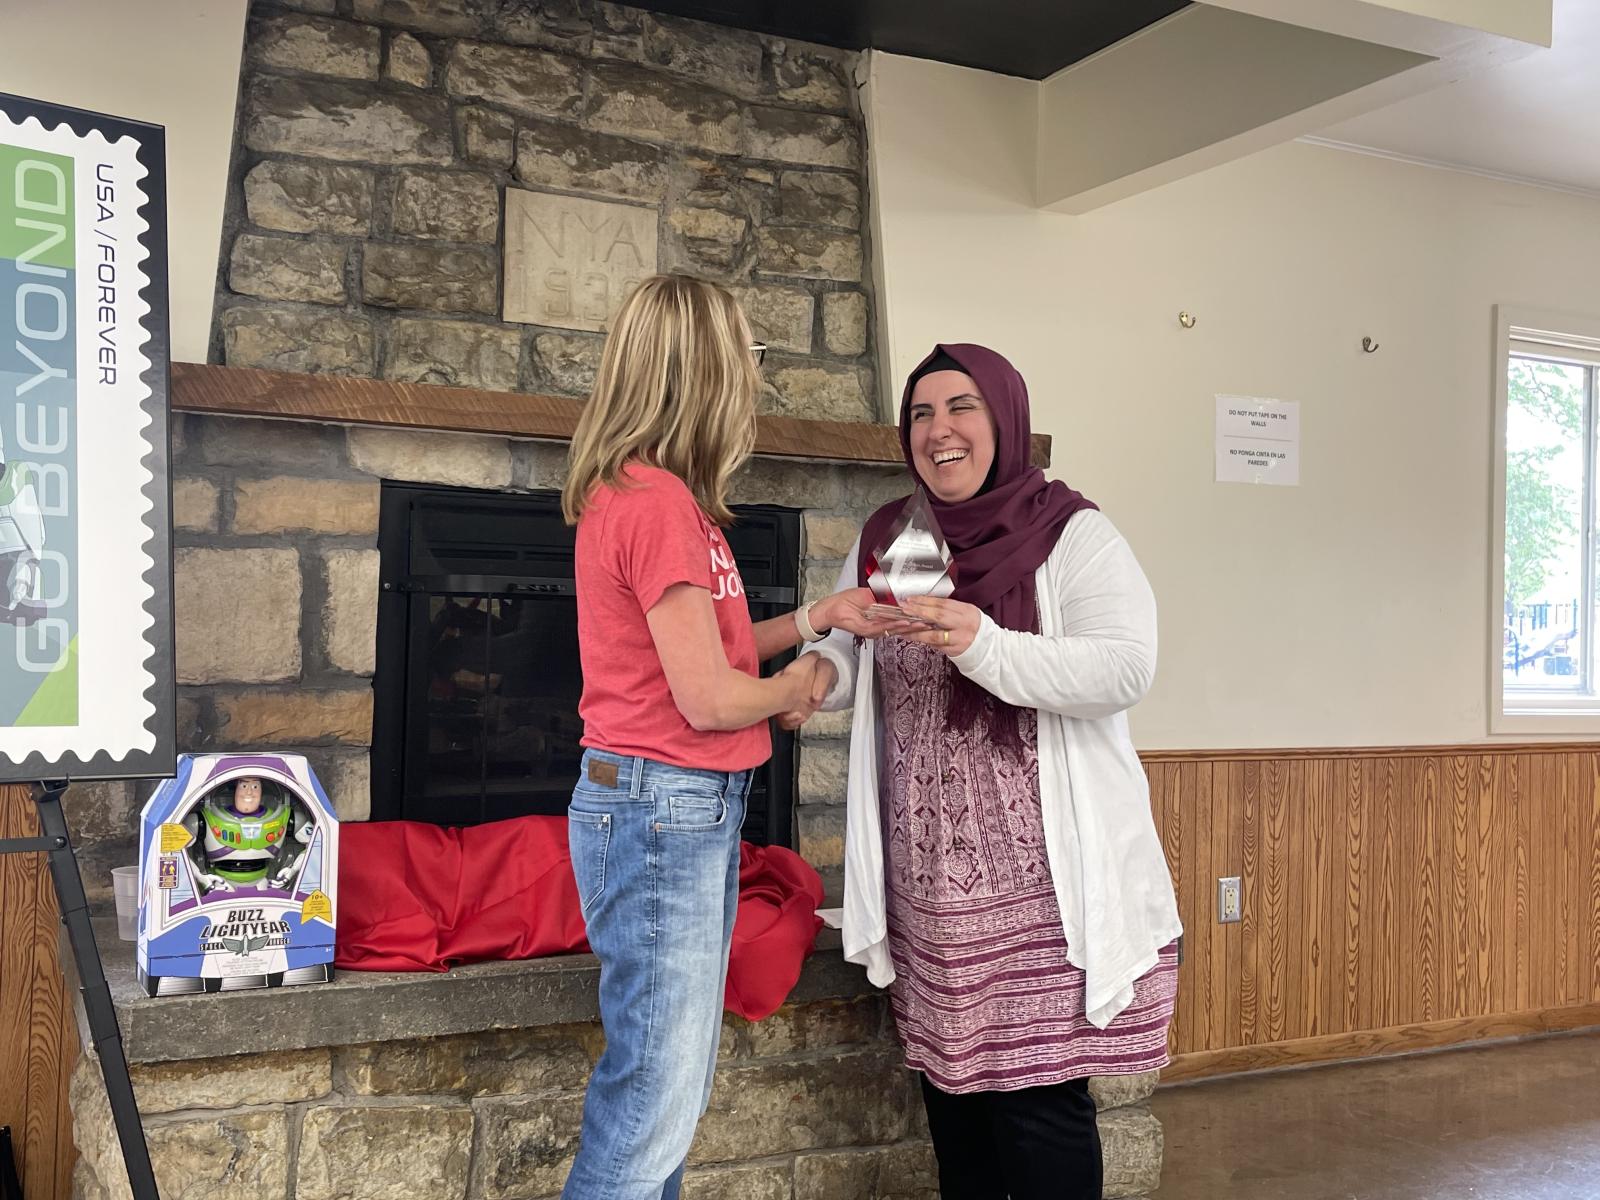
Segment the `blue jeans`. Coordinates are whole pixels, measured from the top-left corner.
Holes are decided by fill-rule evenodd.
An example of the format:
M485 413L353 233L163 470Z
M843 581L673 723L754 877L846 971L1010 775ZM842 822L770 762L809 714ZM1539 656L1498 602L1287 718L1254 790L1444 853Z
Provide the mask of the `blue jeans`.
M699 1119L709 1102L720 1036L728 960L738 896L741 831L751 774L695 770L589 750L569 810L570 853L591 947L601 962L600 1007L607 1044L587 1087L579 1151L562 1193L563 1200L677 1200L686 1157Z

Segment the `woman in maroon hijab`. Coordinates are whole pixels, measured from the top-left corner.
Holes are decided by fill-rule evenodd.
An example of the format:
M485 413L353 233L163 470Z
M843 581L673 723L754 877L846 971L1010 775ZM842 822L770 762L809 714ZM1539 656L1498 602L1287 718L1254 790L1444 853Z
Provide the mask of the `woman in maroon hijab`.
M1032 466L1027 386L1008 361L990 349L959 344L937 346L906 382L900 417L900 438L914 479L924 488L955 561L955 593L946 599L897 597L922 624L898 623L878 642L834 634L817 645L819 678L832 683L824 709L854 707L849 777L844 930L845 955L888 988L908 1066L920 1073L945 1200L1099 1200L1103 1168L1089 1076L1152 1073L1166 1063L1180 929L1171 882L1151 818L1145 776L1128 734L1125 713L1149 688L1155 664L1155 606L1149 587L1127 544L1092 502ZM841 574L840 587L862 586L903 505L902 499L871 516Z

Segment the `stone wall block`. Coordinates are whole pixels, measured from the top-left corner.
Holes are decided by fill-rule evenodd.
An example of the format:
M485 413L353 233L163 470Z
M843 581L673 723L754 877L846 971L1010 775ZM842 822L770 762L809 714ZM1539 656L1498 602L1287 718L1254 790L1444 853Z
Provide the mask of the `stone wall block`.
M467 1106L435 1102L426 1104L313 1106L304 1115L295 1185L295 1200L408 1200L424 1195L433 1200L464 1200L473 1135L473 1114Z
M717 154L735 154L740 148L742 122L739 104L727 95L671 79L655 72L621 64L596 64L592 69L592 97L584 123L602 132L691 147Z
M828 1053L843 1047L870 1046L883 1035L885 1003L881 996L869 995L854 999L829 1000L786 1005L767 1018L749 1025L750 1053L756 1058L775 1057L803 1053Z
M798 851L806 861L818 870L843 867L845 854L845 805L807 804L796 812L799 837Z
M784 171L781 177L779 193L782 216L785 221L817 224L853 230L859 229L861 218L861 189L855 175L817 171Z
M792 1167L786 1162L781 1164L709 1169L685 1173L679 1200L792 1200Z
M399 33L392 37L389 44L387 59L384 65L384 77L390 81L421 89L429 88L432 81L432 60L428 50L419 40L406 33Z
M461 242L495 243L499 225L499 192L493 177L473 172L436 172L407 169L399 172L392 217L394 232L403 236Z
M374 176L371 171L357 167L321 163L267 159L253 166L244 179L244 197L249 222L264 228L293 233L325 233L360 237L370 232L374 195Z
M800 805L843 803L848 772L848 752L846 747L823 743L806 745L801 757L797 794Z
M217 719L215 741L218 746L303 746L332 743L365 746L372 744L373 692L369 685L352 688L329 690L255 688L247 691L219 691L212 696Z
M244 234L235 241L227 272L227 285L244 296L285 301L303 301L312 304L344 304L344 247L333 242L318 242L290 237L263 237L257 234Z
M352 427L348 432L348 447L351 464L357 469L382 479L474 488L505 488L512 484L510 453L505 440L482 435L441 433L371 427Z
M907 1085L899 1053L874 1050L795 1062L768 1062L726 1067L718 1073L710 1108L701 1122L690 1158L691 1164L744 1161L816 1148L882 1145L897 1141L905 1134Z
M481 100L522 112L542 116L571 116L577 113L582 102L582 76L574 60L540 50L483 43L458 43L452 51L446 67L445 82L447 91L456 98Z
M822 560L842 560L848 555L860 533L862 523L852 517L830 516L808 511L803 518L806 558Z
M764 274L858 282L862 279L863 252L859 236L806 227L763 227L758 232L757 271Z
M368 304L385 307L494 315L497 309L498 256L491 249L405 244L367 243L363 256L362 271L363 297Z
M265 154L282 154L382 164L448 163L452 152L448 106L442 98L414 92L382 91L351 82L259 75L249 81L244 101L243 139L247 148Z
M726 269L734 265L740 254L740 249L750 225L748 218L716 209L674 206L668 211L668 226L675 236L682 252L680 256L690 263L701 267Z
M766 93L786 102L808 108L849 111L854 90L848 56L839 54L814 53L811 47L777 42L769 48L766 82Z
M301 576L298 553L291 549L224 549L178 548L174 554L177 681L184 684L287 681L298 677L301 668L300 629Z
M577 1093L557 1097L488 1099L473 1102L482 1135L474 1163L474 1195L482 1200L522 1200L526 1197L553 1196L560 1192L576 1153L582 1116L583 1094Z
M815 508L826 510L846 507L846 493L843 474L838 468L786 459L755 458L751 460L731 480L731 498L733 503L760 503L800 509Z
M743 152L750 157L813 166L855 169L860 165L861 145L855 122L849 118L823 115L796 109L759 106L748 109L744 126Z
M605 343L602 335L541 333L534 338L534 365L540 385L557 394L587 397L592 390Z
M375 670L375 635L379 579L379 552L375 549L330 549L322 554L327 587L326 598L321 615L321 631L324 651L330 663L341 671L370 676Z
M511 44L536 46L586 57L590 54L593 37L593 5L589 3L572 3L568 0L500 0L493 15L493 33L500 40Z
M488 23L491 9L495 7L491 0L352 0L353 16L364 22L396 26L425 33L449 36L470 36L483 31Z
M1102 1111L1098 1121L1103 1150L1104 1168L1104 1194L1107 1200L1122 1200L1154 1191L1160 1184L1164 1142L1161 1124L1145 1105Z
M188 448L185 456L190 466L212 467L214 474L232 469L253 472L272 470L299 477L325 477L349 472L344 463L344 429L310 421L276 420L236 416L188 414Z
M251 61L270 67L357 80L374 80L378 78L381 55L381 33L370 26L300 14L284 14L260 18L252 23L247 43Z
M330 1052L325 1048L300 1051L241 1056L229 1059L207 1059L133 1066L132 1076L141 1113L145 1116L191 1109L221 1109L316 1100L328 1094L332 1085Z
M391 323L383 370L384 378L400 382L423 383L506 391L515 390L520 372L521 336L518 330L498 325L462 321L398 318Z
M365 748L357 750L332 750L307 748L307 757L334 807L335 813L341 822L363 821L369 819L371 804L371 776L370 751Z
M648 142L586 130L557 122L523 121L515 145L516 173L520 180L531 186L658 202L665 198L668 182L669 151Z
M738 286L731 289L746 315L756 338L773 350L806 354L812 350L815 297L803 288L778 285L758 285L754 286Z
M825 345L830 352L838 355L853 357L866 352L868 342L868 308L865 295L859 292L830 292L823 297L823 324Z
M1157 1070L1128 1075L1092 1077L1088 1086L1099 1110L1117 1109L1142 1103L1152 1097L1161 1073Z
M276 476L264 479L239 479L235 484L231 527L234 533L249 535L272 534L301 531L327 535L377 535L380 493L376 481L315 479L290 476Z
M473 1097L559 1090L582 1091L601 1048L599 1029L593 1025L560 1025L531 1030L516 1030L372 1044L341 1049L338 1063L347 1088L361 1095L419 1095L448 1094Z
M851 366L792 362L770 365L764 373L773 390L763 409L775 415L842 422L869 422L873 415L873 404L862 372Z
M220 506L220 492L217 484L205 479L178 476L172 479L172 522L175 530L190 532L214 532L218 526Z
M375 340L371 322L364 317L335 313L239 306L226 309L221 316L225 364L229 365L314 374L319 373L352 376L373 375Z
M515 120L508 115L489 108L470 105L457 105L454 112L457 135L464 155L469 161L508 168L515 159L517 133Z

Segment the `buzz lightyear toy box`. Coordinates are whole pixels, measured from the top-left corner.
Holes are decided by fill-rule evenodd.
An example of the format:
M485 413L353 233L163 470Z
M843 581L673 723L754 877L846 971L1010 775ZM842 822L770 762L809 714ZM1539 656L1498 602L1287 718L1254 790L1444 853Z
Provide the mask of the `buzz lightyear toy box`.
M329 800L302 755L180 755L175 778L164 782L144 807L141 825L137 961L141 987L152 996L329 981L333 970L337 885L338 823Z

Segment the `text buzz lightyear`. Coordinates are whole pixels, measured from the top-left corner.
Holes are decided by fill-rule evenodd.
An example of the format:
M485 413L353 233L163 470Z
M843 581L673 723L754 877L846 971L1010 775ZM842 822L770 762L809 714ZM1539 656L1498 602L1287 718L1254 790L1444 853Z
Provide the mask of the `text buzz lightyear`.
M289 942L290 927L287 920L267 917L264 908L228 910L223 920L211 923L202 936L201 951L228 951L242 955L258 950L287 946Z

